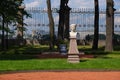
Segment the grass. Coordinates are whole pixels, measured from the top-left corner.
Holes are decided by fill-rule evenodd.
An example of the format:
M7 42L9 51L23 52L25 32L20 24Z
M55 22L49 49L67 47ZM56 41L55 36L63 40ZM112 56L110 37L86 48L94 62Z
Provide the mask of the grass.
M46 51L50 52L48 46L26 46L22 47L19 47L21 48L15 47L10 49L6 51L1 51L0 54L0 72L9 71L13 71L30 70L70 70L76 70L74 69L81 70L112 70L120 70L120 52L118 47L117 46L117 51L111 52L104 52L102 47L97 51L92 51L89 46L87 46L79 47L80 50L85 52L85 54L93 54L97 57L93 58L81 58L80 63L76 64L72 64L67 62L67 59L38 59L32 54L40 54L42 52L46 52ZM57 49L53 50L56 51L56 50ZM30 55L31 54L33 55Z
M82 58L80 63L75 64L69 63L68 64L67 59L40 59L30 58L28 55L27 57L29 58L24 59L20 59L22 60L18 59L10 60L11 59L5 60L0 60L0 72L5 71L12 71L27 70L67 70L71 69L70 70L78 69L82 70L80 69L93 70L120 70L120 54L115 55L111 54L109 55L105 55L107 56L101 55L101 56L99 55L95 58L87 59L89 58Z

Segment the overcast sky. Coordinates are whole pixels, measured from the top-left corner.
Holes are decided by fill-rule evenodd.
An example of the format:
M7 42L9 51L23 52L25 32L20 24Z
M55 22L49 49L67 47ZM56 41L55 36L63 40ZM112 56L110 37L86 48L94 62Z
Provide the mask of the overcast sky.
M72 8L94 8L94 0L69 0L69 1L68 5ZM26 8L33 7L39 7L46 8L46 0L24 0L24 2L26 6ZM52 7L57 8L59 8L60 2L60 0L51 0L52 6ZM100 8L106 8L106 0L99 0L99 4ZM120 4L119 6L120 2L120 0L114 0L115 4L115 8L119 8L118 7L120 8Z

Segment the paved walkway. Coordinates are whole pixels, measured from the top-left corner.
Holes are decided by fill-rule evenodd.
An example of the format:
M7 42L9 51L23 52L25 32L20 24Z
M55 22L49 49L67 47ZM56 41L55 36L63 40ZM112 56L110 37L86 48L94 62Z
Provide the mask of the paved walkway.
M41 71L39 72L24 72L18 73L4 74L0 74L0 80L120 80L120 71L102 71L104 72L100 71L91 71L93 72L89 71L91 72L87 71L89 72L85 71L54 71L56 72L52 71L54 72L50 71L51 72L43 71L43 72Z

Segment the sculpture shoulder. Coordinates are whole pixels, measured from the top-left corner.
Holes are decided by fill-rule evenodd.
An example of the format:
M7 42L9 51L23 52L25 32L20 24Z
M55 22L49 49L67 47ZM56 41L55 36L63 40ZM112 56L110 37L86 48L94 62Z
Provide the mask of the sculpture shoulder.
M70 32L70 37L75 37L76 39L77 32Z
M77 32L70 32L70 34L77 34Z

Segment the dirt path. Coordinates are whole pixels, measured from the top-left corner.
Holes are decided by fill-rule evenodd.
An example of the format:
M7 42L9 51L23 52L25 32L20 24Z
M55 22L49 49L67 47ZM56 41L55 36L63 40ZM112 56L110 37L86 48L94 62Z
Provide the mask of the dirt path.
M63 71L59 72L31 72L19 73L5 74L0 74L0 80L120 80L120 71L117 72L117 71L99 72L101 71L96 72L92 72L82 71L84 72L80 71L70 71L64 72L66 71Z

